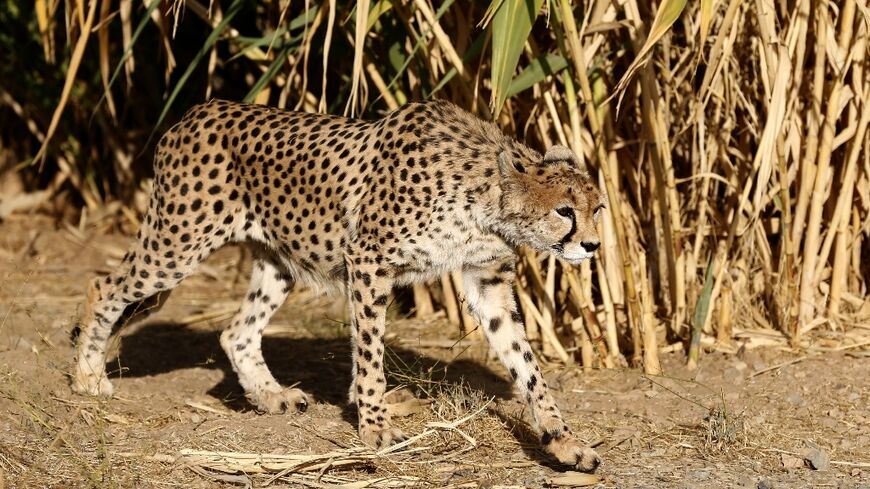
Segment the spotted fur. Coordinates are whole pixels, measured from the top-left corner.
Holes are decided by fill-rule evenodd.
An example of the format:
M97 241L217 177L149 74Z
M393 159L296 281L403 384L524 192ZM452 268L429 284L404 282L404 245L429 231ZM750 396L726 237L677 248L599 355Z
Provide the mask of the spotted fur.
M595 223L604 198L568 148L556 146L543 156L502 134L495 125L482 121L447 102L413 103L372 122L219 101L194 107L161 138L156 151L154 185L148 210L134 245L114 272L91 283L78 343L73 389L83 394L110 396L113 390L105 372L107 338L123 313L158 293L162 298L214 251L232 241L252 244L256 256L249 291L220 341L251 403L269 414L308 406L304 392L279 385L265 364L260 347L263 330L295 282L322 289L344 289L349 296L354 374L349 397L358 406L360 438L372 446L383 447L404 438L392 425L384 396L386 385L383 362L386 307L392 287L429 280L446 271L462 269L468 304L529 407L545 448L565 464L592 471L600 460L591 449L581 447L574 439L551 396L525 335L512 293L516 246L525 245L575 263L590 257L599 245Z

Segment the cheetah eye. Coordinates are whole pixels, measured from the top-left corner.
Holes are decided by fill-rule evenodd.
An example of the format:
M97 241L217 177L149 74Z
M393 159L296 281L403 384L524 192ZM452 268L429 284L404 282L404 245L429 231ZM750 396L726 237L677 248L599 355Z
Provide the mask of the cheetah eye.
M556 213L563 217L569 218L573 218L574 214L574 210L570 207L568 206L565 206L555 209Z
M604 204L600 204L594 208L593 213L593 220L597 223L598 220L601 212L606 206Z

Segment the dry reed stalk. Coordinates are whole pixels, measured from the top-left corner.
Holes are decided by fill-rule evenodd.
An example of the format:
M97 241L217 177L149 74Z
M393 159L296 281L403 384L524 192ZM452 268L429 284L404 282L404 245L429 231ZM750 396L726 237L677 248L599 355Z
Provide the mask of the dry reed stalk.
M565 97L571 130L571 142L570 146L580 160L580 165L585 171L587 166L585 159L584 147L582 135L580 111L576 96L576 89L572 77L566 72L562 78L563 83L565 87Z
M778 157L778 165L780 192L783 213L781 226L782 246L782 256L778 264L777 272L781 282L779 301L782 312L775 312L781 316L780 322L787 335L796 330L798 318L795 299L797 294L797 283L795 273L795 260L796 250L792 233L793 225L793 206L790 191L790 184L789 173L785 157ZM791 89L788 95L790 100L799 97L801 86L805 76L803 72L806 58L807 48L806 38L809 25L810 7L810 0L802 0L798 6L798 14L792 24L791 37L795 48L793 81ZM777 142L782 143L783 138L779 138ZM781 147L778 153L783 153Z
M362 74L364 60L363 55L365 40L368 31L370 8L370 0L360 0L356 2L356 8L355 31L353 39L354 51L351 86L350 95L344 113L353 117L360 102L360 81ZM359 108L364 110L364 102Z
M542 326L540 330L545 344L549 344L554 354L553 357L557 356L563 363L569 364L569 357L556 336L554 330ZM519 297L522 307L532 315L536 324L541 325L546 323L541 313L538 309L530 295L526 293L521 293ZM546 356L546 348L544 351Z
M399 104L392 92L391 92L372 61L367 59L365 66L366 72L373 82L390 110L394 110L399 108Z
M117 121L117 110L114 103L114 99L111 94L109 88L110 71L109 60L110 41L109 36L109 17L111 13L111 4L110 0L101 0L100 19L98 30L99 53L100 59L100 75L104 90L106 94L107 109L113 121Z
M667 260L667 266L670 301L670 311L671 327L675 332L684 321L686 305L685 274L680 236L680 202L677 193L671 155L672 151L668 136L668 128L659 90L652 70L652 66L648 64L642 69L640 90L643 127L647 143L654 147L650 152L655 184L656 202L663 229L665 256ZM643 24L635 2L628 2L626 10L630 20L635 23L636 33L643 33ZM635 51L639 52L643 49L639 38L633 38ZM642 280L646 280L646 275L642 275Z
M558 316L556 311L555 292L556 258L552 255L548 255L546 259L547 267L545 277L545 284L544 294L539 297L539 304L542 315L543 321L540 325L544 333L544 337L549 339L553 344L551 345L553 349L561 357L563 356L557 352L562 345L556 332L556 323ZM534 264L537 265L537 259Z
M640 317L636 286L633 278L628 246L623 225L625 221L616 181L618 169L613 153L608 154L607 148L609 145L605 137L597 108L594 104L595 100L587 74L587 66L584 53L579 43L576 25L569 0L559 0L571 59L574 65L575 74L579 79L587 111L586 116L591 128L597 151L595 153L605 183L610 209L604 219L611 219L616 237L616 246L618 261L622 264L625 294L628 304L629 323L633 329L637 328ZM639 365L640 358L637 352L632 360L635 365Z
M570 358L556 335L554 322L555 314L555 303L553 297L553 292L555 285L555 258L550 255L547 259L548 266L546 276L542 271L534 252L525 251L526 261L533 290L537 293L539 304L535 305L530 294L525 294L521 298L523 305L531 310L540 330L543 339L542 348L544 355L551 358L556 357L565 363L570 363ZM545 275L545 282L540 278Z
M603 275L599 275L602 295L607 321L607 346L599 340L601 338L600 325L590 309L589 293L580 284L573 268L565 268L569 282L569 292L574 300L576 306L585 319L584 323L588 329L588 333L596 342L599 347L599 354L605 366L609 368L614 366L614 355L619 355L614 309L607 281ZM565 98L570 124L570 146L581 160L581 166L586 168L584 146L582 135L580 113L576 95L576 89L570 73L566 72L562 78L565 88ZM558 113L551 97L547 94L546 102L550 113L556 123L556 127L560 128ZM588 283L591 289L591 277L584 279L584 284ZM588 270L590 265L586 262L583 269ZM561 139L567 139L560 130ZM602 270L597 265L597 272Z
M460 307L450 274L446 273L442 275L440 280L443 294L444 304L448 320L450 324L456 325L461 327Z
M312 455L290 454L268 454L229 452L220 452L200 450L182 449L179 453L178 461L185 464L211 470L227 473L259 474L281 472L318 472L324 468L343 469L368 465L376 457L370 450L363 448L353 448L344 450Z
M190 315L175 322L179 325L190 325L202 322L217 320L225 320L230 318L239 311L238 306L229 306L215 310L211 310L200 313Z
M602 296L604 319L605 317L605 337L610 355L618 365L623 365L625 360L619 348L617 328L616 325L616 312L610 292L609 282L608 282L604 265L598 260L596 260L596 276L598 280L599 289ZM599 228L603 226L599 225Z
M722 289L720 293L719 308L719 313L716 331L718 343L726 346L730 346L732 342L732 291L730 287L726 285Z
M805 141L804 156L800 163L800 167L802 178L799 188L798 197L795 207L792 240L796 247L800 247L804 233L807 211L816 170L815 162L818 154L818 138L823 119L824 100L827 53L826 44L829 25L825 5L815 3L815 35L814 58L811 109L807 115L807 128ZM794 327L798 328L797 320Z
M82 1L78 10L80 16L81 32L71 56L66 78L60 98L60 100L55 109L48 128L45 132L45 138L38 151L34 157L34 161L40 162L41 169L45 158L49 143L57 128L75 82L77 73L80 66L91 31L95 16L98 0L91 0L88 8L87 19L83 18L85 1Z
M569 144L559 115L552 96L551 91L545 91L543 94L544 101L551 119L552 119L554 128L557 134L559 140L559 144L566 146Z
M326 100L327 88L327 72L329 64L330 46L331 46L336 14L336 0L329 0L321 4L321 10L327 10L327 24L323 46L323 55L322 78L321 94L318 105L317 112L325 113L327 108Z
M312 44L314 37L323 21L325 14L329 8L319 8L313 20L310 24L306 24L303 34L303 41L300 47L301 55L299 58L303 66L308 66L308 62ZM308 112L316 112L319 102L319 98L313 105L305 96L299 98L293 110L298 110L302 109ZM301 93L306 94L310 93L308 89L308 69L302 69L301 78L301 85L297 88ZM305 11L309 12L309 5L308 0L305 1Z
M587 295L583 291L574 268L570 267L564 267L563 269L568 285L569 298L580 313L581 317L577 317L578 320L582 318L582 325L591 340L594 341L598 348L598 354L603 365L607 368L612 368L616 365L612 356L614 351L618 353L618 349L608 351L608 346L602 335L599 322L595 315L590 308L590 302Z
M589 369L594 366L594 348L588 333L583 324L583 319L579 317L571 321L571 329L580 339L580 356L581 364L584 369ZM602 360L607 357L601 357Z
M807 327L815 315L816 305L817 276L815 272L819 248L819 239L821 234L823 209L830 191L828 184L828 173L831 160L831 150L836 122L840 108L839 99L844 83L844 74L839 74L834 80L828 96L829 101L821 131L821 138L807 224L807 232L804 244L800 291L799 328L795 331L793 342L799 342L801 331ZM855 0L847 0L840 13L840 28L838 48L841 52L848 52L852 37Z
M470 339L483 340L483 333L477 322L470 314L467 307L465 297L462 273L457 271L450 274L455 294L461 320L461 329L464 334L469 335Z
M434 312L434 308L431 296L428 287L422 284L416 284L412 287L415 309L415 316L422 318L431 316Z
M638 266L640 273L640 291L643 308L642 324L643 332L643 359L644 372L648 375L660 375L662 370L658 355L659 351L657 343L655 321L653 310L653 298L648 286L648 274L646 256L642 253L638 254L639 261Z
M522 306L521 295L528 295L529 286L528 285L528 280L525 274L526 269L525 260L519 259L517 266L517 275L515 283L515 288L516 296L521 302L515 306L522 312L527 339L531 342L536 343L540 341L540 335L538 326L536 321L530 310Z
M836 235L837 243L832 267L831 286L828 308L829 315L836 316L840 313L840 304L843 290L846 285L850 258L849 245L854 241L849 228L850 216L847 207L853 206L852 197L857 184L857 160L862 149L870 119L870 108L866 107L870 99L870 82L865 82L861 105L861 114L854 137L851 141L844 176L838 186L844 191L838 198L826 243ZM853 112L857 110L853 105ZM827 256L825 251L822 256Z

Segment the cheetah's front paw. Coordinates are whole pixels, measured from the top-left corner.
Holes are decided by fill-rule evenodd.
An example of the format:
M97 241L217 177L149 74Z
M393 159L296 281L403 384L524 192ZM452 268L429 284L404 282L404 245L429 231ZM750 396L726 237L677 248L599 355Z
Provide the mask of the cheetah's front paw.
M373 425L368 425L360 428L359 433L361 438L364 443L377 449L381 449L405 441L407 438L401 430L392 427L388 425L381 426Z
M299 389L293 388L284 388L278 391L263 391L253 394L248 395L250 402L256 407L258 411L270 414L279 414L284 413L292 408L296 411L301 413L306 411L309 404L308 397L304 392Z
M545 448L552 454L562 463L580 471L587 472L594 472L601 462L601 458L598 455L592 448L580 446L569 433L560 437L550 439L549 443L545 444Z
M104 373L101 375L91 372L85 372L79 368L74 375L71 386L72 390L78 394L104 398L110 398L113 393L113 386Z

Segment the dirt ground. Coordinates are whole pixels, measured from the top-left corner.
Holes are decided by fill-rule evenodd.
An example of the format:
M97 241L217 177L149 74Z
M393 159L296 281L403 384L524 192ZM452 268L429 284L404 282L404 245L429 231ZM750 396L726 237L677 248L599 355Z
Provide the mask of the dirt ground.
M327 487L337 483L350 487L563 487L573 478L538 449L522 404L515 400L506 373L479 342L466 340L453 346L456 335L442 317L421 321L395 315L388 327L390 381L432 402L396 420L408 435L430 433L394 454L379 456L361 448L355 432L355 412L344 404L351 364L341 302L298 290L277 313L263 343L267 361L278 379L306 390L316 400L305 414L260 415L247 404L217 339L246 289L248 263L239 248L226 248L210 259L202 272L186 280L157 315L122 332L120 355L109 364L117 397L105 402L76 396L67 387L73 349L69 338L88 278L107 269L120 258L129 240L122 235L80 231L37 217L17 217L0 225L0 487ZM865 347L818 355L767 349L745 350L736 355L708 353L695 372L685 370L682 352L663 355L666 376L650 379L631 369L587 371L547 364L547 378L570 425L587 443L595 444L604 461L595 479L574 479L574 483L602 487L731 487L760 488L823 487L870 487L870 358ZM271 474L222 473L185 450L310 455L314 463L282 472L264 463L255 466ZM443 426L467 418L453 430Z

